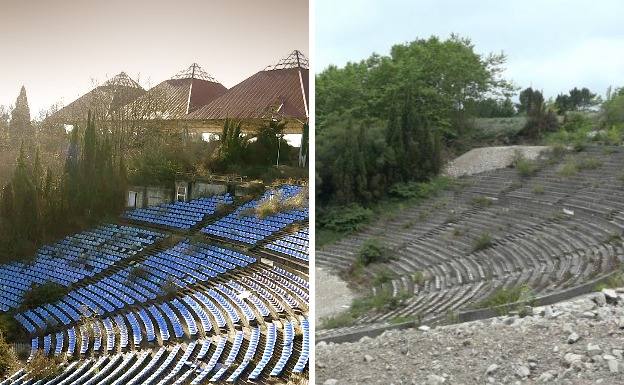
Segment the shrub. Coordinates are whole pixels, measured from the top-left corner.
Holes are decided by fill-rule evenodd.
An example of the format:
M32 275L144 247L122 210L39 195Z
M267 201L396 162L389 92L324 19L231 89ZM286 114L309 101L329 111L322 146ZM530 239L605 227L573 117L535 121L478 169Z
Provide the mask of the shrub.
M565 177L569 177L573 176L577 174L579 170L578 169L576 162L569 160L564 165L560 170L558 175Z
M379 263L386 262L390 259L388 255L388 250L383 246L379 240L375 239L367 239L362 245L358 251L357 260L358 263L363 266L367 266L373 263Z
M164 295L168 296L173 295L177 292L178 288L177 284L174 281L171 277L161 284L161 289Z
M539 195L544 194L544 189L543 185L539 184L537 184L533 187L532 191L534 194L538 194Z
M473 198L472 198L471 202L473 206L482 207L488 207L492 205L493 201L485 196L478 196Z
M420 285L424 284L425 280L425 277L422 271L416 271L418 272L414 272L411 277L414 284Z
M130 269L129 273L128 274L128 281L133 282L140 278L144 279L148 277L149 273L148 272L143 266L137 265Z
M531 302L534 298L533 292L529 286L525 285L512 287L507 289L501 288L492 293L490 296L478 304L478 307L487 308L493 308L518 302Z
M24 294L22 304L25 308L32 309L47 303L53 303L62 299L68 292L68 288L51 281L49 281L41 285L34 285Z
M580 170L589 169L593 169L591 170L598 168L602 165L602 161L593 157L583 157L577 162L577 166Z
M441 176L434 178L428 182L414 182L398 183L390 187L389 191L389 195L396 198L405 199L415 199L419 200L429 198L437 195L442 191L446 190L451 185L451 178Z
M489 233L484 233L479 236L479 237L475 239L473 245L472 252L475 252L483 250L490 247L492 244L492 239Z
M62 369L60 365L61 361L59 358L54 358L45 356L41 350L40 350L35 353L35 355L27 365L28 377L35 381L39 381L49 377L54 377L61 373Z
M382 284L390 282L393 279L394 275L392 271L390 269L384 268L377 272L375 275L373 283L378 286L382 285Z
M0 330L0 378L7 376L11 371L15 369L18 363L16 354L13 348L5 341L4 336Z
M373 214L372 210L364 208L357 204L352 204L347 206L335 207L325 210L321 214L317 219L321 227L328 230L340 233L347 233L359 230L363 224L367 223L372 218Z
M517 169L518 173L521 177L527 177L535 175L539 169L537 162L523 158L520 158L515 163L515 168Z

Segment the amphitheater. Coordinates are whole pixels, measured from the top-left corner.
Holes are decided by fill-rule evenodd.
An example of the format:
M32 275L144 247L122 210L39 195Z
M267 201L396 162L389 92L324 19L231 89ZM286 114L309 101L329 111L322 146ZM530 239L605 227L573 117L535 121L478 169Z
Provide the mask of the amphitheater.
M519 170L509 167L482 172L456 179L452 188L424 202L406 207L387 218L380 218L359 232L317 251L316 264L324 270L343 276L356 259L359 248L366 239L376 238L390 249L394 258L387 263L370 265L366 272L372 279L378 271L390 269L393 278L383 284L370 287L352 285L353 291L374 294L384 289L401 298L401 305L383 310L374 310L358 317L352 325L316 331L316 341L337 342L355 341L364 335L373 336L388 328L415 326L414 322L431 325L479 318L480 303L502 288L530 287L534 300L541 304L553 303L594 289L596 285L618 270L624 258L621 236L624 229L624 151L622 147L590 146L579 152L569 151L559 156L549 152L539 160L536 172L521 177ZM474 247L483 236L490 240L484 247ZM493 314L483 309L482 315Z
M22 327L28 341L29 361L39 354L58 357L63 369L57 376L34 381L25 366L0 384L153 384L252 383L256 384L307 383L310 348L308 261L308 206L289 207L260 218L253 211L263 199L284 199L306 193L303 186L284 185L266 191L263 196L244 203L228 194L128 211L118 223L105 225L67 237L55 244L42 246L32 264L14 263L0 266L0 311L12 314ZM68 287L69 292L61 301L26 310L19 305L21 297L31 285L52 281Z

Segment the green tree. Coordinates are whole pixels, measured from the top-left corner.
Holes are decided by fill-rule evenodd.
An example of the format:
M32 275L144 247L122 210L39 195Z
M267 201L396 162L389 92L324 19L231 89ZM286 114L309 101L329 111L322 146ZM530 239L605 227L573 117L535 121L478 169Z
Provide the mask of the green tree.
M16 100L14 109L12 110L9 131L9 135L14 143L19 143L19 140L26 139L32 139L32 135L35 133L31 122L30 111L25 87L23 85Z

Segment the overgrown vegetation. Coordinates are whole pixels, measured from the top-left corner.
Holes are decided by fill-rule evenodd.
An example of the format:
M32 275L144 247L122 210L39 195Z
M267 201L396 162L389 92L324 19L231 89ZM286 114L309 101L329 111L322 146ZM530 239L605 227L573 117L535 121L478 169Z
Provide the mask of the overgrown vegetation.
M32 309L47 303L54 303L62 299L68 292L68 288L55 282L49 281L40 285L33 285L29 290L24 293L22 304L25 308Z
M62 359L58 357L49 357L44 354L42 350L38 350L26 366L26 371L28 372L28 376L31 380L38 381L48 378L54 377L58 375L62 372L62 366L61 368Z
M513 310L509 305L514 304L519 302L521 307L525 304L532 304L535 297L532 289L526 285L521 285L508 288L500 288L493 292L489 297L477 304L476 308L485 308L496 309L501 314L505 314Z
M357 231L374 219L392 214L406 205L416 204L421 201L436 196L455 185L454 181L447 177L439 176L428 182L416 182L400 184L392 188L387 196L379 201L365 206L356 202L343 206L331 205L323 207L317 206L317 225L316 240L317 246L322 246L336 241L346 235Z
M127 183L126 172L123 156L115 149L115 137L111 134L97 130L93 119L89 119L86 129L74 128L66 157L63 175L54 175L50 169L45 172L38 149L22 147L12 179L2 190L0 206L0 260L8 261L17 257L21 258L30 257L41 244L74 230L96 223L108 215L114 215L123 209ZM30 160L28 154L35 154Z
M319 226L318 233L323 234L323 219L336 210L329 207L356 203L366 209L387 198L412 199L428 194L419 183L427 182L439 173L442 162L442 154L447 147L469 134L472 114L482 113L489 116L508 116L513 107L505 96L500 103L496 98L482 103L485 93L508 93L514 88L498 76L505 59L502 55L482 56L474 52L474 47L468 39L453 36L446 41L434 37L394 46L389 56L374 55L358 63L348 63L344 69L331 66L317 76L316 85L317 99L317 140L316 177Z
M522 177L529 177L535 175L539 169L539 165L537 161L533 160L527 159L520 153L516 153L514 158L513 163L514 168L518 171L518 174Z
M406 299L409 298L409 294L402 292L393 297L391 290L378 290L376 294L368 297L357 298L353 300L350 308L347 312L340 313L334 316L322 319L319 326L320 329L325 329L348 326L352 325L358 318L372 311L389 311L397 309L403 306Z
M17 357L14 350L10 344L6 341L3 333L0 328L0 378L9 375L17 366L18 362Z
M475 252L483 250L489 248L492 244L492 238L490 234L488 233L483 233L473 241L472 252Z
M356 263L362 266L367 266L374 263L382 263L387 262L392 259L392 257L389 249L382 244L380 240L376 239L367 239L362 245L358 251L357 256Z

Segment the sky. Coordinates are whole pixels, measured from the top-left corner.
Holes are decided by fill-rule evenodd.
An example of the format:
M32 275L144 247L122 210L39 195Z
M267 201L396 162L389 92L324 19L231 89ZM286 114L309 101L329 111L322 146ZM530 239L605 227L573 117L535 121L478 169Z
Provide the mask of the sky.
M447 38L452 32L471 39L478 53L502 52L507 55L506 71L503 76L523 88L530 86L543 90L545 98L554 97L575 87L588 87L594 92L604 95L608 86L624 86L624 28L622 22L624 2L619 0L580 1L576 0L491 0L458 1L444 0L344 0L339 2L331 0L315 0L316 40L315 45L317 73L330 64L341 66L350 61L359 61L373 53L388 54L391 46L434 35Z
M308 0L178 0L174 1L160 0L0 0L0 105L13 105L22 85L26 87L32 118L37 117L39 111L59 102L68 104L93 88L94 84L101 83L124 71L146 88L167 79L196 62L217 80L229 88L298 49L307 56L309 51Z

